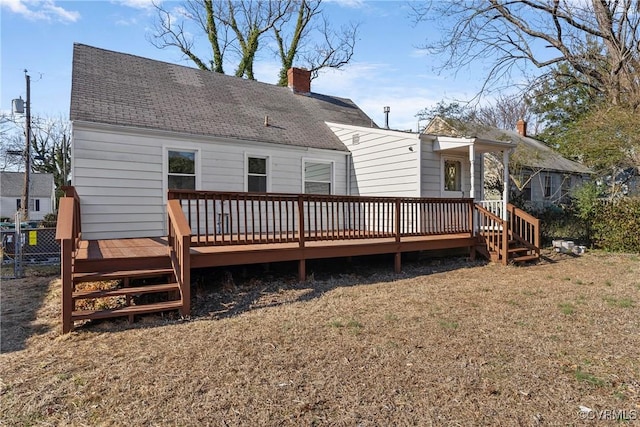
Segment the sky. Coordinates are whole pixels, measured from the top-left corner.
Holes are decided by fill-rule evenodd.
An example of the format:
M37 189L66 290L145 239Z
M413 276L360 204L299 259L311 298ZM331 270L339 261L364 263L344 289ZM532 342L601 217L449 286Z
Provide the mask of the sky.
M72 51L75 42L181 65L195 66L176 49L158 49L148 41L156 14L149 0L56 1L52 0L0 0L0 61L1 65L0 110L10 112L12 99L26 96L25 68L31 78L31 113L36 116L68 119L71 81ZM480 88L481 80L467 72L439 74L435 68L441 59L428 56L422 46L427 39L439 36L426 24L415 25L410 17L410 5L405 1L326 0L324 7L326 15L337 28L341 23L354 22L359 24L359 36L351 63L342 69L323 72L312 83L312 92L350 98L379 125L385 125L383 107L390 106L389 126L394 129L416 131L418 126L417 112L427 107L433 107L440 101L448 102L472 98ZM255 65L256 80L275 84L279 64L265 50ZM166 7L178 6L179 2L164 2Z

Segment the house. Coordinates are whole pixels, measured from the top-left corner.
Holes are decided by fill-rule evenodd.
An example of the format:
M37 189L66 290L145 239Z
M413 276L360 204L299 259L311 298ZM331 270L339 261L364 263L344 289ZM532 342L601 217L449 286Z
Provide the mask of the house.
M337 195L482 198L482 153L509 149L512 145L499 140L483 138L465 139L381 129L351 100L310 92L310 72L298 69L289 70L289 88L256 82L83 45L75 44L71 103L73 184L83 201L83 234L88 238L144 237L166 235L166 199L169 188L286 193L320 193Z
M46 214L52 213L55 209L55 187L53 175L48 173L30 173L29 210L29 219L36 221L42 220ZM13 220L16 214L21 208L21 203L24 186L25 174L22 172L0 172L0 217Z
M523 120L518 121L516 130L504 130L489 126L458 122L437 117L425 128L425 133L453 136L470 135L512 143L515 147L510 157L509 176L511 194L515 195L526 206L535 211L551 204L559 204L567 201L572 189L591 179L592 172L588 167L565 158L548 146L527 135L527 123ZM482 161L484 178L484 184L482 199L498 199L502 197L503 177L502 158L498 158L490 152Z
M281 87L78 44L74 45L71 103L72 139L72 184L61 198L56 239L61 243L63 331L68 332L77 321L179 309L184 316L190 313L190 269L297 260L299 280L306 280L305 260L392 253L395 270L400 272L402 253L446 249L463 249L473 258L478 253L501 263L533 260L539 257L539 221L508 204L508 191L504 190L500 216L475 203L483 195L482 155L490 152L501 153L506 174L512 142L480 137L457 137L381 129L351 100L311 92L310 71L294 68L288 71L288 87ZM78 300L109 296L125 296L125 306L101 310L76 310ZM75 288L79 282L123 278L123 287L94 291ZM131 303L133 297L145 293L166 293L163 302L139 306ZM164 284L131 287L131 279L166 276Z
M376 128L372 120L350 100L310 93L310 72L293 68L289 74L289 88L271 85L77 44L74 48L70 119L72 123L72 182L83 202L83 234L88 238L146 237L166 235L166 211L167 191L171 188L182 189L292 193L317 192L329 194L348 194L347 173L350 151L327 126L324 121L338 122L368 128Z

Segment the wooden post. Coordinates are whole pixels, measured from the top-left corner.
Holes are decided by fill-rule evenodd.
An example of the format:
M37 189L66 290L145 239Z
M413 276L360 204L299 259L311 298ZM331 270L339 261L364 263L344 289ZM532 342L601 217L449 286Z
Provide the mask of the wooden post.
M190 249L191 235L183 235L181 244L182 258L181 266L182 284L182 304L181 315L186 317L190 315L190 309L191 299L190 295L191 291L190 276Z
M395 205L395 239L398 244L401 240L401 222L400 218L401 214L401 199L397 198ZM396 252L394 262L394 270L397 274L401 272L401 252Z
M300 258L298 264L298 280L302 282L306 281L306 262L304 258L305 235L304 233L305 229L304 212L304 199L302 195L298 195L298 222L299 244L299 248Z
M502 262L503 265L507 265L509 261L509 246L510 222L506 220L502 220L502 246L501 250Z
M73 289L72 266L72 241L69 239L65 239L61 241L61 261L62 295L62 332L65 333L71 332L73 328L72 316L73 310Z

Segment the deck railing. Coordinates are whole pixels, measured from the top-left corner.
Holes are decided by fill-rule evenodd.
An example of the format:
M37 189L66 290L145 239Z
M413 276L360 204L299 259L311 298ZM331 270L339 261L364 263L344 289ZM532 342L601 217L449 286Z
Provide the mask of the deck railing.
M539 257L540 253L540 220L511 204L508 204L507 208L508 210L510 229L510 238L518 241L525 246L534 251Z
M190 313L190 255L191 232L178 200L169 200L167 205L168 227L168 238L171 260L175 276L180 289L182 306L181 313L184 317Z
M440 199L340 196L301 194L246 193L171 190L168 199L179 201L192 233L192 244L197 245L221 245L296 242L302 245L307 241L390 238L398 239L402 237L467 233L473 236L473 201L469 199Z
M63 187L66 196L61 198L59 204L56 231L56 240L61 244L61 269L62 291L62 305L63 333L71 332L72 326L73 298L72 265L73 267L73 259L77 250L81 235L80 200L73 187Z
M491 211L480 205L476 205L477 219L477 231L480 241L486 245L487 250L491 253L497 254L498 260L504 264L508 264L508 233L503 231L508 230L508 223Z

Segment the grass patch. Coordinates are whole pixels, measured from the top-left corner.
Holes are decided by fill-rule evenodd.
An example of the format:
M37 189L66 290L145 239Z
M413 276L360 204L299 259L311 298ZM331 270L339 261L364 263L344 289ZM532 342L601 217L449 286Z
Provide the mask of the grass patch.
M582 370L582 369L579 365L574 373L575 379L581 382L585 382L598 387L602 387L606 385L606 382L592 374Z
M604 299L610 306L622 308L631 308L635 306L634 302L631 298L627 297L619 298L609 297L605 297Z
M566 315L572 315L575 313L576 307L571 303L559 303L558 306L563 314Z
M460 324L456 321L452 321L442 319L438 321L438 323L443 329L450 330L457 330Z
M328 325L333 328L343 329L343 328L348 330L356 335L360 334L363 327L362 323L354 319L350 319L345 322L344 320L336 319L331 321Z

